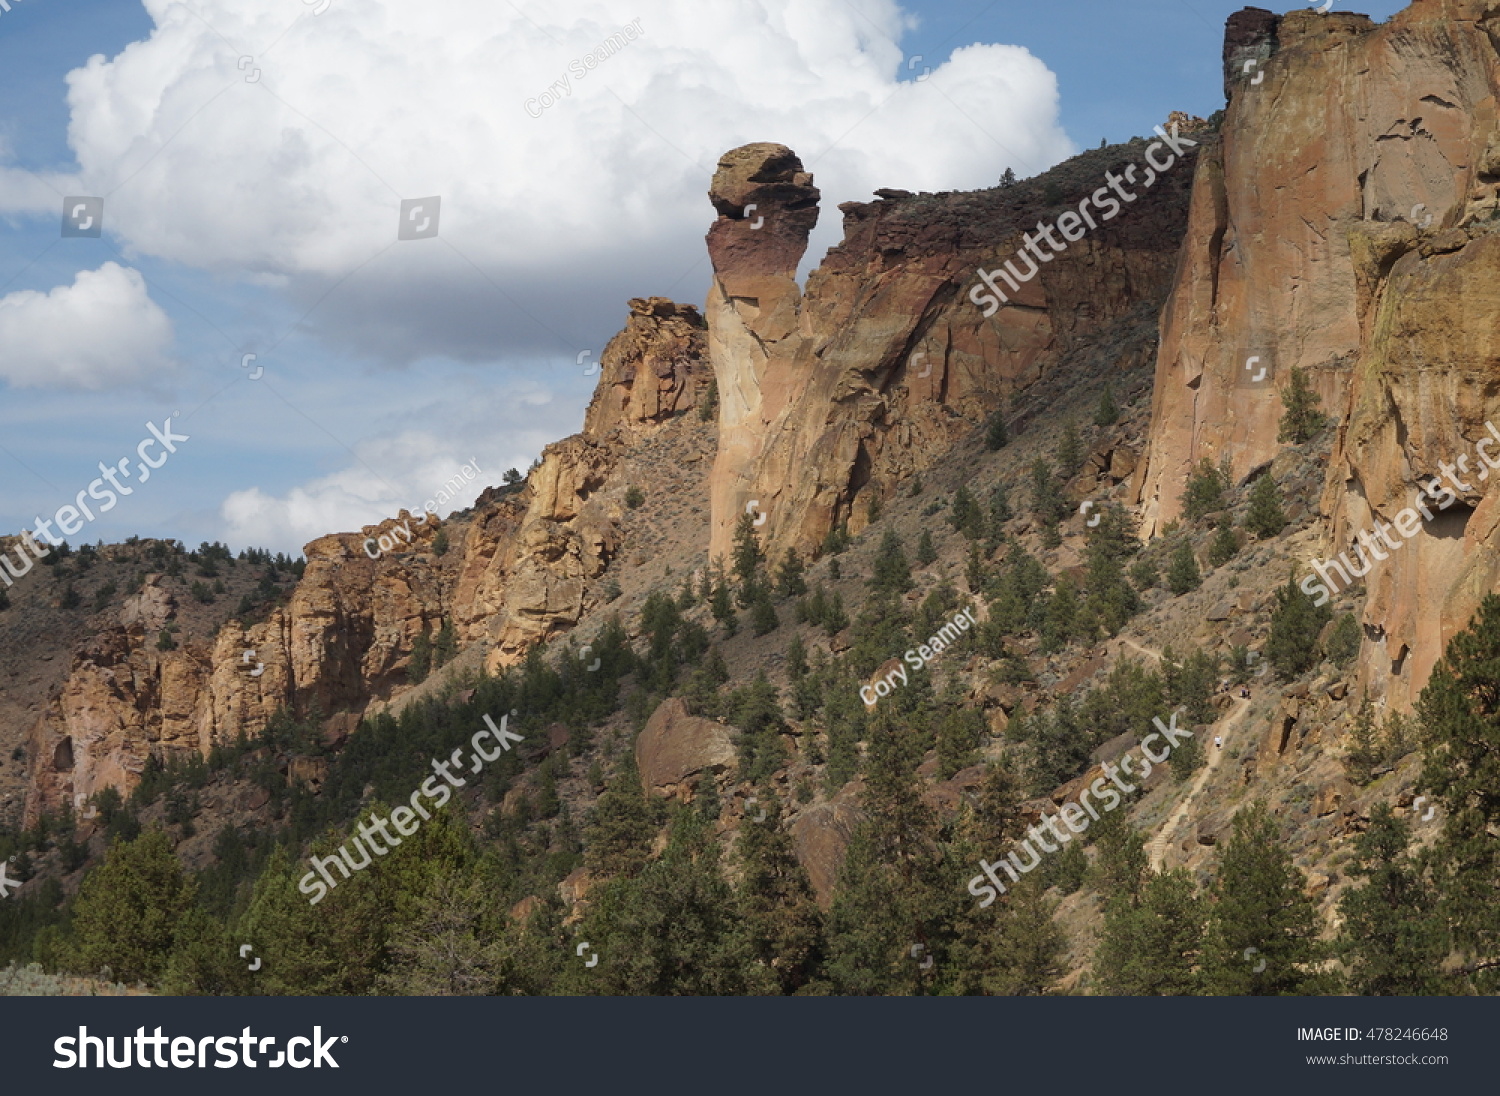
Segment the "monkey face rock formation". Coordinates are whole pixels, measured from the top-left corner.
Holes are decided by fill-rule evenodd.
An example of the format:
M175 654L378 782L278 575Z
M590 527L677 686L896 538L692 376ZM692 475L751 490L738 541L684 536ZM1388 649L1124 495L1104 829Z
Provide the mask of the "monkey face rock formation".
M1283 17L1252 8L1230 18L1224 64L1232 94L1219 145L1200 160L1181 265L1162 323L1151 431L1141 483L1145 535L1177 516L1187 472L1200 458L1229 459L1237 478L1265 465L1279 450L1280 391L1301 366L1338 427L1326 484L1327 552L1337 552L1377 519L1389 523L1446 462L1473 451L1487 421L1500 413L1496 381L1500 371L1500 242L1494 237L1500 165L1496 110L1497 20L1479 0L1420 0L1381 26L1360 15L1295 11ZM1420 689L1447 636L1462 625L1499 574L1494 554L1495 504L1481 481L1470 480L1466 500L1429 523L1368 575L1366 668L1394 671L1397 700Z
M932 195L882 189L876 202L843 204L845 239L809 278L804 296L794 276L816 216L817 190L792 150L776 144L749 144L723 156L709 196L719 215L707 237L715 275L707 303L708 347L720 394L720 438L712 479L711 556L729 554L735 522L751 506L767 517L759 536L774 555L789 547L805 552L843 521L856 533L867 519L857 500L889 498L899 482L973 431L1008 395L1030 386L1071 349L1138 310L1156 308L1170 282L1185 215L1195 149L1118 216L1046 258L1039 273L989 318L968 296L979 267L997 267L1021 248L1024 234L1053 221L1105 184L1106 171L1141 161L1146 144L1138 143L1083 154L1040 180L974 193Z

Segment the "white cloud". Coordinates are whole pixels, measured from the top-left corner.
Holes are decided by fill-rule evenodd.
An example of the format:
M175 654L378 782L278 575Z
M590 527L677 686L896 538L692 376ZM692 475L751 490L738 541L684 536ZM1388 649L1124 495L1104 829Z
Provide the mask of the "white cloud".
M167 353L173 341L173 324L149 296L144 279L136 270L107 261L97 271L79 271L72 285L59 286L46 293L30 290L14 292L0 299L0 377L15 387L86 389L96 390L153 380L175 367Z
M308 320L321 337L395 360L447 353L470 360L493 356L498 345L573 354L608 334L601 321L630 296L672 290L679 299L701 300L707 274L701 239L714 214L704 194L716 160L725 150L753 140L777 140L796 149L824 192L819 249L840 238L837 202L869 199L874 188L967 189L992 185L1007 164L1028 175L1073 151L1058 125L1056 79L1038 59L1017 46L977 45L909 67L896 43L910 18L889 0L854 5L840 0L573 0L561 7L553 0L451 0L431 5L335 1L321 16L284 0L144 0L157 29L110 60L98 55L69 75L70 139L81 167L74 193L108 195L108 230L142 252L231 276L285 281L290 295L309 305L359 267ZM395 242L399 200L441 195L441 240ZM571 67L637 18L642 35L592 68ZM565 91L536 118L539 96L551 85ZM899 83L931 66L925 81Z
M306 542L334 531L352 531L397 515L403 508L419 515L428 500L436 500L445 484L458 474L465 461L450 458L451 445L431 434L410 432L382 444L361 446L361 450L381 449L380 466L403 468L396 482L364 465L350 467L293 488L278 498L256 487L231 493L223 504L221 513L230 543L268 546L280 550L298 551ZM456 496L433 508L440 518L469 505L484 488L500 481L501 470L480 458L480 473Z

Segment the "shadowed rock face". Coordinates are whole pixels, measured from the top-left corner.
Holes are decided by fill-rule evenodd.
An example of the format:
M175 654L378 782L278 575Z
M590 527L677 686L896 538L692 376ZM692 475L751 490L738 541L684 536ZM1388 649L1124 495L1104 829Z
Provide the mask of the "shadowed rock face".
M1181 266L1162 322L1151 432L1140 483L1144 534L1157 531L1180 512L1180 493L1193 463L1227 456L1241 478L1279 452L1280 393L1295 366L1304 368L1337 428L1323 501L1326 555L1347 547L1355 532L1392 521L1444 462L1472 453L1487 420L1500 421L1500 243L1492 234L1500 201L1500 141L1494 97L1497 85L1496 20L1480 0L1420 0L1382 26L1358 15L1296 11L1278 18L1251 8L1230 19L1224 59L1232 94L1222 140L1199 164ZM1468 507L1453 505L1367 576L1365 667L1382 683L1393 669L1392 699L1402 704L1420 689L1447 638L1464 625L1480 598L1500 577L1495 551L1496 507L1485 482L1469 479ZM1264 54L1265 61L1244 74L1241 61ZM1264 384L1249 383L1264 365L1271 369Z
M1126 208L1041 265L1041 271L988 319L968 296L980 266L990 270L1015 257L1023 238L1105 184L1105 171L1141 163L1145 142L1086 153L1038 180L976 193L919 194L883 189L875 202L843 204L845 238L809 277L805 296L793 278L816 214L817 191L792 151L774 143L743 146L722 158L709 196L719 215L707 238L715 272L706 307L709 351L720 393L720 446L712 480L711 555L728 555L735 522L749 505L767 517L759 536L775 555L790 547L806 553L843 521L856 533L866 522L866 501L891 497L900 479L923 468L975 430L1006 396L1032 385L1064 353L1145 303L1161 301L1175 265L1196 148Z

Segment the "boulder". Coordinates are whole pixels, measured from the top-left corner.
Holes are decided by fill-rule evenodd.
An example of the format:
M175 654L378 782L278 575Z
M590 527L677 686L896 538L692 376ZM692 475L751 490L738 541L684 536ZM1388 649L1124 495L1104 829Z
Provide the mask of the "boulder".
M673 697L660 704L635 742L635 756L644 791L649 795L669 796L689 794L699 774L707 771L719 774L735 767L736 754L728 729L714 721L690 715L683 700Z

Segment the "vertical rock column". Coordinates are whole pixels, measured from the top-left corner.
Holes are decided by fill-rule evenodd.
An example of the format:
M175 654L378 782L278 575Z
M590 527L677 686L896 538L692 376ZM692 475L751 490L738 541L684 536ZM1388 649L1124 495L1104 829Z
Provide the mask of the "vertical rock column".
M715 276L706 303L709 354L718 385L720 440L711 483L712 519L710 555L729 556L734 525L748 502L748 481L769 439L769 429L798 398L807 379L792 367L801 338L799 327L801 296L795 273L817 219L819 192L796 155L782 144L755 143L729 151L720 160L708 195L719 215L706 238ZM757 500L769 516L771 499Z

